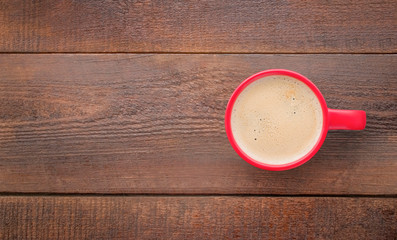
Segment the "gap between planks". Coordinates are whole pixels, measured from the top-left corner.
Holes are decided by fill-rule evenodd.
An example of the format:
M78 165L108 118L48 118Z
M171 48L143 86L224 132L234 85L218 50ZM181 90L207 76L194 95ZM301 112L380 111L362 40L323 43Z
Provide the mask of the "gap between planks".
M314 195L306 194L280 194L282 195L274 194L182 194L171 194L167 193L163 194L148 194L138 193L140 194L128 193L125 194L121 193L61 193L39 192L36 193L0 192L0 197L69 197L133 197L243 197L259 197L264 198L268 197L270 198L274 197L279 198L316 198L320 197L329 198L397 198L397 194L383 195L371 195L349 194L312 194Z

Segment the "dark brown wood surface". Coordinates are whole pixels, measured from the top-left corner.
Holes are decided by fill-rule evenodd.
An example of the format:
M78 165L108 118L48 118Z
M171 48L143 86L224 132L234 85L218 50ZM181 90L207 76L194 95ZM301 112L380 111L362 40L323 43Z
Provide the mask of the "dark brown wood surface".
M344 194L397 195L397 55L182 55L178 54L130 55L86 55L66 54L24 55L2 54L0 58L2 69L0 73L0 128L0 192L112 193L245 194ZM234 152L227 139L224 129L224 112L228 99L236 86L248 76L261 70L276 67L285 68L298 71L312 80L324 94L330 108L362 109L367 111L368 118L366 131L340 131L330 132L321 150L310 162L299 168L283 172L271 172L258 169L246 163Z
M397 206L397 199L351 198L326 198L318 197L314 198L266 197L136 197L0 197L0 239L146 239L346 239L347 235L351 239L394 239L397 235L397 215L395 210Z
M397 1L371 0L347 1L340 0L236 1L178 1L36 0L0 1L0 239L393 239L397 238ZM361 109L367 111L367 128L363 131L334 131L329 133L323 146L313 159L299 168L282 172L271 172L258 169L244 162L231 148L224 130L224 113L228 98L241 81L259 71L271 68L286 68L302 73L314 82L323 93L330 108Z
M5 52L186 52L293 53L397 53L397 1L371 1L367 0L351 1L342 0L330 1L321 0L289 1L246 1L242 0L230 1L209 0L205 1L102 1L91 0L81 1L13 0L0 2L0 51Z

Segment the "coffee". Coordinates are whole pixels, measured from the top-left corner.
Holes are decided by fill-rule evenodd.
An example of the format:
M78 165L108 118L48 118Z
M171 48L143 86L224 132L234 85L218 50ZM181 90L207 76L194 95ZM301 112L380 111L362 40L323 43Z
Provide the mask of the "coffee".
M317 142L321 134L323 122L322 108L318 99L312 90L304 83L292 77L281 75L271 75L257 80L247 86L239 95L233 107L231 117L231 127L234 139L239 147L250 157L260 162L268 164L283 164L292 162L299 159L307 154L314 146Z

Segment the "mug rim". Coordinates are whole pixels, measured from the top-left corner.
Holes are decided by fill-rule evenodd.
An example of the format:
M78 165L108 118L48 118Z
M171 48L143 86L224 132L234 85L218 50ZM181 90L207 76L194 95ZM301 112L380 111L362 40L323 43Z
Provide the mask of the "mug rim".
M276 171L288 170L299 166L305 163L315 155L321 147L328 131L328 109L324 97L316 86L306 77L294 71L283 69L269 69L257 73L244 80L235 90L231 96L227 105L225 115L225 125L227 136L231 145L241 158L250 164L256 167L267 170ZM231 115L234 104L238 97L245 88L255 81L271 75L283 75L295 78L305 84L313 91L321 105L322 110L323 122L321 132L316 143L310 151L302 157L294 161L283 164L269 164L258 161L249 156L240 148L235 139L231 127Z

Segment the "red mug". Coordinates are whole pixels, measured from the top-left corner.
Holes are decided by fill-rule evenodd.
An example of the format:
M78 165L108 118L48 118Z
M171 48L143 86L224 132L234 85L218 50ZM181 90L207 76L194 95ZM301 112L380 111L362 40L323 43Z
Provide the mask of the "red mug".
M242 82L233 93L227 105L225 116L225 126L227 135L230 142L235 151L247 162L259 168L274 171L279 171L291 169L299 166L303 164L313 157L321 147L326 137L328 130L361 130L365 128L366 122L366 115L365 111L357 110L341 110L331 109L327 107L324 97L316 86L306 77L298 73L289 70L279 69L270 69L254 74ZM299 159L289 163L277 165L264 163L256 160L247 155L238 145L233 135L231 127L231 116L233 107L236 100L240 93L250 84L257 80L270 75L283 75L295 78L295 79L299 80L305 84L311 89L318 99L322 109L323 121L321 133L314 147L305 155Z

